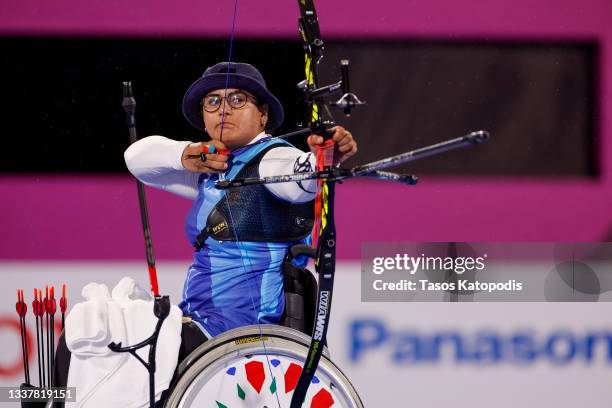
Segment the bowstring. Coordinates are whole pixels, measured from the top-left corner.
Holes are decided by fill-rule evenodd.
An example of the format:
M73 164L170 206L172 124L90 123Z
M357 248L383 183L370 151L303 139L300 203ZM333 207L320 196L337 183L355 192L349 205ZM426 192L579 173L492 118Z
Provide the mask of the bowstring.
M251 282L255 292L258 289L253 272L254 268L247 250L239 239L231 209L230 201L228 196L231 191L227 191L224 195L227 206L230 224L232 228L237 245L241 256L244 275L248 277L247 281ZM230 36L230 40L228 62L226 76L221 124L220 143L222 141L225 117L225 110L228 104L227 97L229 82L230 67L232 62L233 45L236 28L238 0L234 0L234 9L232 19L232 30ZM266 360L271 379L275 382L275 378L273 374L270 360L258 315L257 320L257 325L259 333L260 341L263 347ZM253 311L257 313L253 293L249 293ZM277 404L279 408L281 408L277 384L275 393ZM250 266L248 271L245 262L245 257Z

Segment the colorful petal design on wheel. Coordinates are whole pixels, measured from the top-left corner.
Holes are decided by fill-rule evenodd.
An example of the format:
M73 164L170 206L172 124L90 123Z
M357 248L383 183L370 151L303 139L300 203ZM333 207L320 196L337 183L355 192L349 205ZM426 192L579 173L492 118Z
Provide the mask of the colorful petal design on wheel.
M332 406L334 402L332 395L326 389L320 389L317 393L313 398L311 402L310 408L328 408Z
M295 363L291 363L284 375L285 385L285 393L288 393L294 390L297 384L300 375L302 370L301 366Z
M269 398L273 398L275 403L279 401L290 402L291 395L295 390L302 371L302 366L295 362L283 361L277 358L269 360L272 367L271 371L266 370L266 362L249 356L249 360L244 362L244 364L234 365L225 370L226 381L231 381L234 396L228 399L215 400L216 408L234 408L252 406L263 402L268 403L272 402ZM314 376L311 382L314 388L308 394L303 406L311 408L329 408L337 405L329 385L329 380L322 380L319 376ZM270 393L261 393L264 386L268 388Z
M260 393L266 376L263 363L259 361L251 361L245 365L246 375L248 381L255 390Z

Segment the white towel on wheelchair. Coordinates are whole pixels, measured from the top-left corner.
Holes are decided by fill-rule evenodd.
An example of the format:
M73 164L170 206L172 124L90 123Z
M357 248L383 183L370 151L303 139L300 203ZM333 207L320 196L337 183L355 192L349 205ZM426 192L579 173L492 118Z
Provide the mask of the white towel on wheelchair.
M67 385L77 389L76 403L67 403L66 406L90 408L115 406L128 408L149 407L149 375L145 367L130 353L115 353L107 347L110 342L120 343L124 347L139 343L153 334L157 319L153 313L153 298L130 278L123 278L112 291L111 297L105 284L91 283L83 288L82 295L86 301L74 305L66 319L65 328L65 338L71 357ZM172 376L178 362L178 356L181 339L182 313L178 307L173 305L169 315L164 321L157 342L155 384L156 401L160 398L162 392L169 387ZM136 351L144 361L148 361L148 346Z

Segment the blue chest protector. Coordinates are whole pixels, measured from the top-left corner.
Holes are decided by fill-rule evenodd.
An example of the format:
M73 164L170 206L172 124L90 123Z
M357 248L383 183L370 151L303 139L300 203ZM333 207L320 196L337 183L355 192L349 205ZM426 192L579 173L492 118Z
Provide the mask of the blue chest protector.
M262 323L278 323L284 311L283 280L280 268L288 246L301 242L309 243L313 212L312 201L304 204L291 204L276 197L263 186L252 186L231 190L218 190L213 186L219 176L215 174L200 176L198 195L186 219L186 232L191 243L198 248L194 254L194 262L189 268L183 291L183 300L179 305L185 315L192 317L209 337L240 326ZM258 176L259 163L264 154L273 147L290 145L282 140L275 139L253 144L233 152L226 178ZM305 266L305 260L298 266Z

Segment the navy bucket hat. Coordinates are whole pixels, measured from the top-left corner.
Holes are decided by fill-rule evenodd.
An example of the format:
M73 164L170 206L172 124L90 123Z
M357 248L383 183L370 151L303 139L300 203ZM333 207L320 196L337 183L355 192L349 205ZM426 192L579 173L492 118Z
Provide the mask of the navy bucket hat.
M263 77L259 71L251 65L246 63L222 62L207 68L202 77L195 81L188 89L183 99L182 106L183 113L188 122L198 129L204 130L204 126L201 103L204 96L212 90L230 88L234 88L248 91L257 97L259 103L268 103L268 121L266 125L266 131L272 131L280 125L284 118L284 112L280 102L267 88Z

